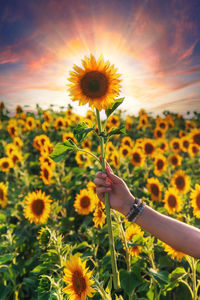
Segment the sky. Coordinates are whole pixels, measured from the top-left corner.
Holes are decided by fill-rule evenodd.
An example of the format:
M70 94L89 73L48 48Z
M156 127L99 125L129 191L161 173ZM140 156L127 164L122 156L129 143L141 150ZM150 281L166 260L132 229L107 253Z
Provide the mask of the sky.
M69 73L74 64L81 66L81 60L93 53L97 60L101 53L106 60L117 67L122 79L122 88L119 97L126 97L120 108L129 114L137 115L138 111L143 108L150 112L158 114L165 110L184 114L188 111L200 111L200 0L194 0L109 0L0 0L0 102L3 100L10 112L14 111L17 105L21 105L26 110L33 111L38 103L44 110L53 105L55 109L72 104L76 112L84 114L88 108L87 105L79 107L78 102L71 102L67 88Z

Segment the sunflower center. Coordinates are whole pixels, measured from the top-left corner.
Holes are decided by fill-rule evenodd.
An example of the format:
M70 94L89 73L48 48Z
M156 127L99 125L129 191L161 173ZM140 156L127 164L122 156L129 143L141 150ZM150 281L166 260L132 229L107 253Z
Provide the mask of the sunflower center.
M175 142L173 144L173 148L175 149L179 149L179 143Z
M154 195L157 196L159 195L159 189L157 185L158 184L152 184L151 186L151 190Z
M185 185L185 181L183 177L182 176L178 176L175 181L175 183L178 189L182 190L183 188L184 190Z
M170 207L175 207L176 205L176 197L174 195L170 195L168 198L168 203Z
M13 126L11 129L11 134L13 134L14 135L16 130L15 129Z
M162 136L162 134L160 130L157 130L157 136L160 137Z
M160 147L160 148L164 150L165 148L165 144L163 142Z
M81 198L81 206L82 208L86 208L89 207L90 203L90 198L87 196L85 196Z
M0 189L0 200L2 201L4 198L4 194L2 189Z
M178 161L176 156L173 156L171 160L171 161L173 165L177 165Z
M99 98L103 97L106 93L108 89L108 78L102 73L98 71L90 71L84 75L80 82L81 89L84 95L85 95L90 98Z
M187 149L189 145L189 142L185 140L183 143L183 146Z
M118 165L119 163L119 161L116 155L114 157L115 164Z
M44 172L44 176L47 180L49 177L49 173L47 169L45 167Z
M166 124L164 123L160 123L160 127L164 129L166 128Z
M164 164L163 160L159 159L157 162L157 169L160 170L163 168Z
M141 156L140 158L139 152L138 154L137 152L133 154L133 159L134 161L139 163L141 160Z
M44 201L40 199L37 199L33 201L32 206L32 210L34 214L38 216L42 215L44 208Z
M153 152L154 148L152 144L150 143L146 143L145 146L145 151L147 154L151 154Z
M113 122L111 123L115 125L117 122L117 121L114 117L111 122Z
M76 270L77 271L74 271L72 278L73 286L76 293L76 295L77 293L80 297L81 295L86 289L86 283L85 278L84 278L82 273L80 271Z
M198 148L195 146L192 147L192 151L195 155L198 151Z
M128 153L127 149L124 149L123 151L123 155L126 156Z
M193 138L194 142L195 143L199 145L200 145L200 133L196 134L195 134Z
M200 208L200 193L199 193L196 198L196 204L199 210ZM1 200L1 196L0 198Z
M8 162L4 162L2 165L3 168L8 168L9 167L9 163Z
M127 139L124 144L130 147L130 143Z

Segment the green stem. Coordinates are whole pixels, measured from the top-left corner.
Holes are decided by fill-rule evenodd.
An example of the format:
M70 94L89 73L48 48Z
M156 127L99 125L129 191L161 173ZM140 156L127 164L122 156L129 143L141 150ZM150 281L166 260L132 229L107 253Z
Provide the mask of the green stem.
M119 274L117 268L116 258L115 254L114 241L112 229L111 217L110 212L110 205L108 195L108 193L105 193L105 206L107 221L108 228L109 242L110 249L111 255L111 262L112 266L113 278L114 289L119 289L120 287ZM101 135L100 140L101 154L102 158L101 161L102 169L105 173L105 162L104 143L104 139ZM98 127L98 131L100 135L101 132L101 127L100 114L98 110L96 108L96 115Z
M100 161L97 156L92 153L88 151L77 147L77 150L80 151L84 152L92 156L100 163Z

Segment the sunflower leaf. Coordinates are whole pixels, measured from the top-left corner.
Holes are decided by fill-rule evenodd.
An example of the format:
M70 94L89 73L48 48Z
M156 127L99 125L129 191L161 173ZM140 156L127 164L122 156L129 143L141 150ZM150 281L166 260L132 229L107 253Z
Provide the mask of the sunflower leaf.
M79 124L78 125L74 130L73 132L75 137L80 144L86 137L88 133L94 130L94 128L89 128L85 122L83 122Z
M126 134L126 130L125 127L119 127L121 128L116 128L115 130L115 128L110 131L106 136L109 137L113 135L122 134Z
M110 108L106 110L105 111L107 118L117 109L122 102L123 102L124 98L118 98L120 99L116 99L114 103L111 107L112 108Z
M53 151L49 156L50 158L56 162L59 162L64 159L66 154L68 151L69 150L76 150L77 148L77 147L71 139L69 139L63 143L60 143L56 145Z

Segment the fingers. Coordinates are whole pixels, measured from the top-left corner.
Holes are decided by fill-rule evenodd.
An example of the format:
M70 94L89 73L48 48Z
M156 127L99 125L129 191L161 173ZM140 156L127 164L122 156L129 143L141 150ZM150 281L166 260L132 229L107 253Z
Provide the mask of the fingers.
M101 201L105 202L104 195L106 192L110 192L111 190L111 188L105 187L101 186L103 187L97 187L96 189L96 193L98 197Z
M102 178L100 178L96 177L93 182L94 182L97 187L100 186L110 186L111 184L111 183Z

